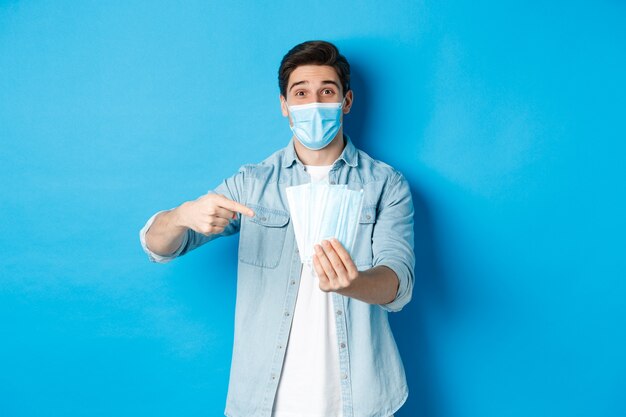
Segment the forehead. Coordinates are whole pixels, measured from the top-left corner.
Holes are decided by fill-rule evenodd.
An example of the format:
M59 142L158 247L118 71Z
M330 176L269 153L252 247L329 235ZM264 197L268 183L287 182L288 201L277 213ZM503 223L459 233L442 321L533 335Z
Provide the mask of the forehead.
M341 84L336 70L332 66L322 65L303 65L295 68L289 76L288 84L288 88L296 82L307 81L312 84L318 84L326 80L330 80L334 81L338 84Z

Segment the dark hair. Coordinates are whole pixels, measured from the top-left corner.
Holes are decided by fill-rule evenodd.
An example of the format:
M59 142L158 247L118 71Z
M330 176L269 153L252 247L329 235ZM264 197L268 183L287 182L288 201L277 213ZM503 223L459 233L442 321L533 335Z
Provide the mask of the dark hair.
M332 66L337 73L342 85L344 96L350 89L350 65L344 56L340 54L336 46L331 43L324 41L306 41L295 46L284 56L281 62L278 73L278 78L280 93L286 97L286 91L289 78L291 74L298 66L307 65L325 65Z

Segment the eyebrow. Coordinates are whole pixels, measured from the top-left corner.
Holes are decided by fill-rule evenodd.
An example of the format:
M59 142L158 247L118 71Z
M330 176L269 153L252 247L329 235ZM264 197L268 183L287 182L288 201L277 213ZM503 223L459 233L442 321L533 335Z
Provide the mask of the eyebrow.
M324 80L323 82L322 80L322 85L329 84L331 84L335 86L339 89L340 89L340 87L338 83L336 81L332 80ZM293 87L300 85L306 84L310 83L306 80L302 80L295 83L290 86L288 91L290 91L294 88Z

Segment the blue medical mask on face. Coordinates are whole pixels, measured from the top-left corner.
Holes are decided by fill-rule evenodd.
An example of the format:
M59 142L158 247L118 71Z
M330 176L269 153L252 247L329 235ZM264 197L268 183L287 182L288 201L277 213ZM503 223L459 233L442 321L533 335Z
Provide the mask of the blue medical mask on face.
M337 103L319 103L319 102L297 105L287 106L291 117L292 122L291 129L300 142L307 148L313 150L318 150L323 148L331 142L341 127L341 116L344 101Z

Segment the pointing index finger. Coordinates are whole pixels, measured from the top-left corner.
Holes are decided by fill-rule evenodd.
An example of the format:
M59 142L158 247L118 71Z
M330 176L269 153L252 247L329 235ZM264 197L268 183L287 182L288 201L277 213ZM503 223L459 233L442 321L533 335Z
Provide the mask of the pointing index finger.
M221 206L232 211L235 211L253 218L254 214L254 211L249 208L237 202L224 197L224 200Z

